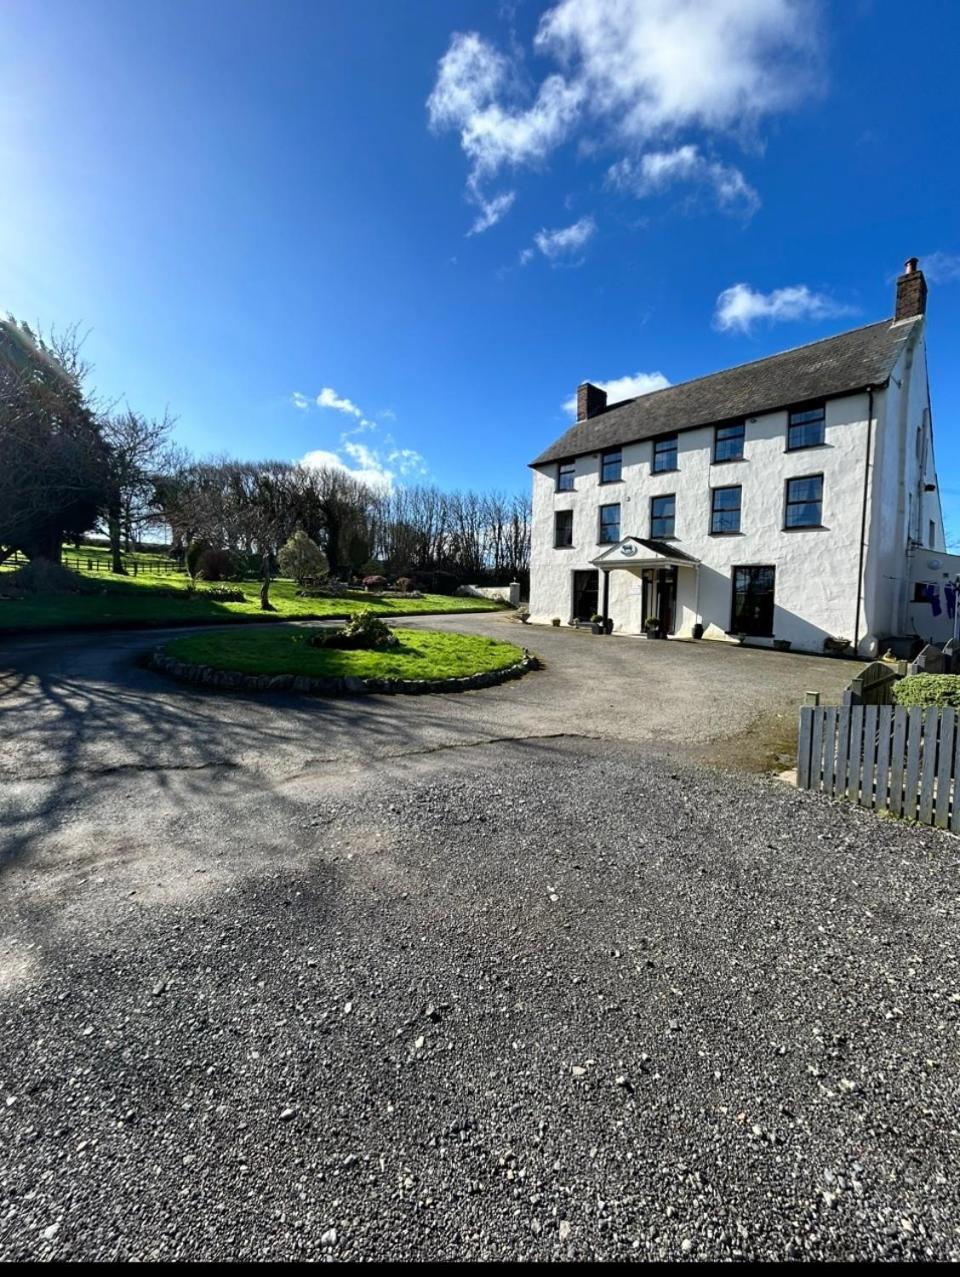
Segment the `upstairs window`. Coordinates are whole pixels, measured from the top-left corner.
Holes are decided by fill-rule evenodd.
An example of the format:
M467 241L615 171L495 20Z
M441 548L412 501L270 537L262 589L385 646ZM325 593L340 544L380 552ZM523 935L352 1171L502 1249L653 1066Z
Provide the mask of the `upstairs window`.
M558 463L556 487L557 492L573 491L575 487L575 461L564 461Z
M555 516L555 539L554 543L556 548L570 548L573 544L573 511L556 511Z
M715 464L743 460L745 429L745 424L741 423L716 427L715 432L713 460Z
M825 441L825 405L820 405L790 411L788 421L787 450L795 450L822 445Z
M659 473L676 470L677 464L678 443L676 433L655 440L653 447L653 458L652 469L654 473Z
M622 449L618 447L603 451L601 455L601 465L600 482L605 484L621 480L622 464Z
M651 498L651 507L650 536L654 539L673 538L675 529L675 510L676 502L674 494Z
M620 541L620 530L621 508L619 503L600 506L599 515L599 544L606 544L616 543Z
M712 492L711 523L710 530L712 534L727 534L740 532L742 489L740 485L714 488Z
M786 489L785 525L786 529L817 527L822 527L822 510L823 478L821 474L788 480Z

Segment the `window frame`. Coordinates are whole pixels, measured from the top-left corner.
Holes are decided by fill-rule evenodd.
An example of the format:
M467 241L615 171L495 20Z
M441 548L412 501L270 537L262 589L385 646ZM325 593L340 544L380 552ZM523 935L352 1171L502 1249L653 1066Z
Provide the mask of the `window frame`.
M790 476L785 480L784 495L783 530L787 532L824 529L823 521L824 479L823 471L810 474ZM812 500L790 500L790 487L792 483L815 479L820 480L820 486L819 509L819 522L813 523L789 524L788 519L788 512L791 506L815 504Z
M816 447L826 446L826 400L794 405L787 410L787 423L785 447L785 452L797 452ZM796 444L791 443L791 430L795 427L792 418L796 414L813 412L815 409L819 409L822 415L821 422L821 437L817 442ZM806 427L813 423L804 422L797 423L798 427Z
M716 465L731 464L744 460L745 429L746 420L736 422L729 422L714 426L714 435L712 459L711 464ZM719 435L722 430L739 430L740 448L739 455L731 457L718 457L717 453L720 440Z
M554 512L554 529L553 548L560 549L573 548L574 544L574 510L558 510ZM561 542L558 538L560 519L569 517L569 536L570 538L568 542Z
M649 511L649 535L651 540L676 540L676 520L677 500L676 493L665 493L651 496ZM668 516L658 516L654 514L654 506L656 501L669 500L673 502L673 509L671 517L671 533L657 533L654 529L654 518L664 518Z
M733 564L731 568L730 625L729 634L744 633L749 637L764 638L773 638L775 631L776 597L776 588L777 568L775 564ZM736 625L737 572L757 572L768 571L772 573L770 624L769 631L752 632L739 629Z
M622 482L623 452L622 445L602 450L600 454L599 481L600 486L614 483ZM608 457L617 457L617 473L615 478L606 478L604 472Z
M742 484L730 484L728 485L719 485L711 487L711 500L709 530L709 536L730 536L742 534ZM731 492L736 490L739 494L738 504L735 510L717 510L715 503L717 494L721 492ZM722 515L736 513L737 517L737 525L735 529L718 528L713 525L718 514Z
M679 432L675 431L652 439L651 474L659 474L675 472L679 469L678 460L678 454ZM657 466L658 452L658 447L672 440L673 446L673 464L669 466Z
M622 506L620 502L602 503L598 508L598 535L597 545L617 545L622 539L621 535L622 517ZM604 522L603 515L606 510L617 510L616 530L617 534L614 538L604 537Z
M557 470L555 480L555 492L567 492L576 490L576 462L574 458L573 460L561 461L557 461ZM569 476L570 482L568 487L563 484L564 472L569 470Z

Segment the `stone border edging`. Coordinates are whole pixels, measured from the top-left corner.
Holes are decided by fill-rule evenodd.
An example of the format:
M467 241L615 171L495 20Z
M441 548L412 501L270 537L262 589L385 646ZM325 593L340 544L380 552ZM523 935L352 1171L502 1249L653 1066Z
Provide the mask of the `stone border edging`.
M489 687L520 677L532 670L540 668L540 661L525 648L522 660L502 669L446 679L418 680L387 678L361 678L357 676L329 677L314 677L287 674L275 675L257 675L217 669L179 660L157 648L145 661L147 667L182 682L219 691L291 691L299 694L329 696L373 694L413 694L457 692Z

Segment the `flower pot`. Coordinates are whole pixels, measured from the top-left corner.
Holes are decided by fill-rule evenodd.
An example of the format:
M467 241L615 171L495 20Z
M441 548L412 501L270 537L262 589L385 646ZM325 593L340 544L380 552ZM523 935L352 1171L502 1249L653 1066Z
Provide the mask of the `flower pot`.
M693 627L692 634L693 640L698 640L702 639L704 631L704 627L701 623L696 623Z
M605 628L602 622L592 622L591 625L592 633L598 635L603 635L606 633Z

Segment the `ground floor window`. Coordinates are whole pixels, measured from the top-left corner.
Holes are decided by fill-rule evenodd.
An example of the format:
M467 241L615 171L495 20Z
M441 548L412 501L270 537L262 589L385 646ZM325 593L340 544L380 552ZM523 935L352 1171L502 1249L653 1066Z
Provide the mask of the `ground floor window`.
M573 595L572 618L588 622L598 611L599 589L599 573L595 571L574 571L573 576Z
M732 614L730 632L758 637L771 637L773 633L775 570L774 566L746 566L733 568Z

